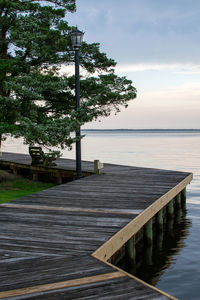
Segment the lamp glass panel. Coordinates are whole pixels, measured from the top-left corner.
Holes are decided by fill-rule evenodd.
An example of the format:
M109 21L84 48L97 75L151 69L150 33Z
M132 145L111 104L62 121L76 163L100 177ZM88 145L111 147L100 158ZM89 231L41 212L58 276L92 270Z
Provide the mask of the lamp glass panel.
M73 47L79 47L81 46L83 37L83 33L79 31L75 31L71 33L71 39Z

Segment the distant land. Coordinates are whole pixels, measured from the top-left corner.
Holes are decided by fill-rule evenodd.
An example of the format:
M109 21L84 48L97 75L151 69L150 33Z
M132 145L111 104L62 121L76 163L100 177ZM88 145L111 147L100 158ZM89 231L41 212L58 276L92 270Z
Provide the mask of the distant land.
M149 132L147 131L152 132L200 132L200 129L82 129L82 131L98 132L105 131L103 132L108 131L122 131L139 132Z

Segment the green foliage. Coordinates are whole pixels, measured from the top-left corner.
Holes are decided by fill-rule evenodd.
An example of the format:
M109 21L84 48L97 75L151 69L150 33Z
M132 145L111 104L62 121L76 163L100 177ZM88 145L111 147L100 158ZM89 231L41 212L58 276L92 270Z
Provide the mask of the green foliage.
M118 114L121 105L127 107L129 100L136 98L136 89L132 86L132 82L124 77L115 76L113 68L117 64L114 60L107 57L105 53L100 52L98 43L88 44L84 42L80 52L80 63L82 67L89 75L81 78L81 105L79 110L75 111L74 87L74 76L61 75L61 66L74 64L74 54L72 50L69 35L71 28L65 18L67 12L76 12L75 0L50 0L46 1L22 0L0 0L0 128L0 136L4 137L8 134L18 137L23 136L26 144L40 144L48 147L57 146L70 148L75 139L70 137L71 132L76 131L78 127L101 116L109 116L113 110Z
M42 190L50 188L54 186L55 185L50 183L34 182L27 179L18 179L14 181L11 181L7 180L0 183L0 203L4 203L18 198L38 192Z

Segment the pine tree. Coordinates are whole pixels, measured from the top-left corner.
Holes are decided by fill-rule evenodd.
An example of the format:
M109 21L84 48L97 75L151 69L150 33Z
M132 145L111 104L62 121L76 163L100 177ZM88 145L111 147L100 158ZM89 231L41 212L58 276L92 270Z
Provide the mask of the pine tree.
M72 28L65 19L67 13L76 11L75 0L50 0L46 1L22 0L0 0L0 141L5 138L8 134L17 137L23 137L26 144L39 144L48 147L57 146L62 148L70 147L74 141L70 136L78 127L101 116L109 116L113 109L117 114L120 110L120 106L128 106L128 101L136 97L136 89L132 86L132 82L124 77L119 77L115 74L113 69L116 64L114 60L107 57L105 53L100 52L99 43L88 44L84 42L81 48L80 59L81 67L87 72L87 76L81 78L81 106L79 110L75 110L74 89L74 76L62 75L61 69L74 64L74 56L69 35Z

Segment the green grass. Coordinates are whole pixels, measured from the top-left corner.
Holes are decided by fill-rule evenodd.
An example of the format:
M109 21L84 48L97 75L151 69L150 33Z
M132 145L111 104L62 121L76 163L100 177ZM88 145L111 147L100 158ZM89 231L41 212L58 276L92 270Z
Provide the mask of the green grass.
M35 193L42 190L55 186L55 184L50 183L36 182L26 179L21 179L21 178L13 181L5 180L7 181L2 181L0 184L0 203L5 203L10 201L21 197L24 196Z

